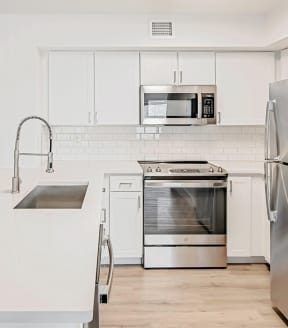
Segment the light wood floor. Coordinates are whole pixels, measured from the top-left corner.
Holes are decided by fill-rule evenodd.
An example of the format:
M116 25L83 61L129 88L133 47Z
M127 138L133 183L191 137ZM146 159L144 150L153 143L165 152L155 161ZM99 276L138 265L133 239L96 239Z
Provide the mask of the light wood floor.
M124 266L115 268L113 287L109 305L101 305L101 327L110 328L130 327L149 328L220 328L278 328L286 326L271 308L269 297L269 273L265 265L234 265L225 270L145 270L139 266Z

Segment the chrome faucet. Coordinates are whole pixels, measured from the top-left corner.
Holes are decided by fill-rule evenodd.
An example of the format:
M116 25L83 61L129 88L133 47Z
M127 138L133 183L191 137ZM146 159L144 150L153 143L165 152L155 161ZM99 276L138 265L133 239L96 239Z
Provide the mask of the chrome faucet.
M44 119L38 116L31 116L24 118L20 123L17 129L16 139L14 153L14 175L12 179L12 193L18 193L20 190L20 183L21 181L19 175L19 159L20 155L37 156L47 156L48 159L46 173L50 173L54 172L53 165L52 141L52 130L48 122ZM47 154L39 153L20 153L19 150L20 133L22 127L25 122L32 119L36 119L41 121L47 126L49 134L49 150Z

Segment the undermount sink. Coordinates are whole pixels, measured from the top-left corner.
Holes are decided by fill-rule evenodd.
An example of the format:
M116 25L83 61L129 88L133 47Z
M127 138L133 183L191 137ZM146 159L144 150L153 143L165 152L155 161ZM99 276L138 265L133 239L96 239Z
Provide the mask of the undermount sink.
M38 185L25 197L13 208L15 209L81 209L87 190L88 184L80 184L78 185Z

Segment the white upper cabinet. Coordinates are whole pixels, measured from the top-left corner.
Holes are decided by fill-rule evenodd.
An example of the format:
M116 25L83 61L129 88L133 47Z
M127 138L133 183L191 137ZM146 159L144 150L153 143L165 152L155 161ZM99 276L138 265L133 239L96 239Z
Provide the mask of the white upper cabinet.
M178 83L178 67L177 52L141 52L141 85L170 85Z
M186 85L208 85L215 84L215 54L211 52L141 52L141 85L177 85L181 84Z
M139 124L139 52L95 52L95 124L101 124L114 125L119 124L128 125Z
M188 85L215 85L215 52L178 52L179 68L179 84Z
M267 52L259 53L216 53L216 74L217 96L217 110L219 114L219 124L224 125L264 125L265 121L266 103L269 97L269 83L274 82L274 68L275 64L274 57L274 53Z
M53 125L86 125L93 124L94 114L94 52L60 51L53 51L49 53L49 88L48 86L49 101L48 105L49 111L49 122Z
M288 79L288 49L284 49L286 50L281 51L280 66L280 80Z

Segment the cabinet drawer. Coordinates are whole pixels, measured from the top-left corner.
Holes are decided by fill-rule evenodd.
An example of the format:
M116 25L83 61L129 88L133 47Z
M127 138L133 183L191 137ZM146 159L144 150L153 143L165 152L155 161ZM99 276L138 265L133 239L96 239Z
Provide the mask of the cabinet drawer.
M110 179L110 191L142 191L142 178L139 176L111 176Z

